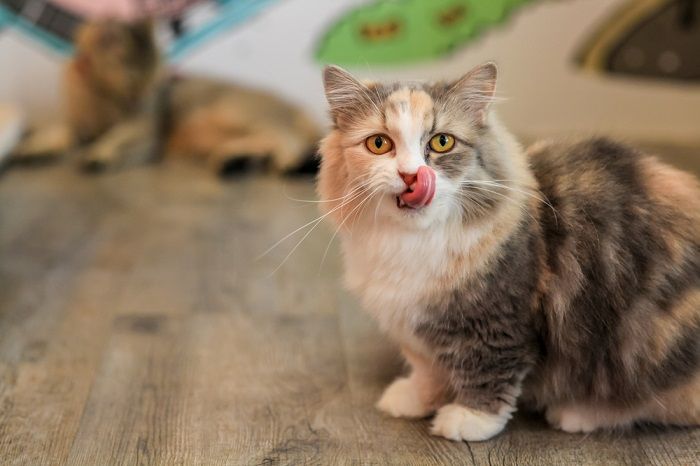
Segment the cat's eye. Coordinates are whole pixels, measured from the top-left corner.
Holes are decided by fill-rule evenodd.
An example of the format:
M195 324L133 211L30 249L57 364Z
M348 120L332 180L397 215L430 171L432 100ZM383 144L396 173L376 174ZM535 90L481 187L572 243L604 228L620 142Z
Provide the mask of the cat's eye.
M378 134L368 137L365 142L365 145L369 151L375 154L380 155L385 154L392 150L393 146L393 143L389 137L382 134Z
M432 137L429 142L429 145L432 150L438 153L444 153L450 151L454 147L455 143L454 137L448 134L440 133Z

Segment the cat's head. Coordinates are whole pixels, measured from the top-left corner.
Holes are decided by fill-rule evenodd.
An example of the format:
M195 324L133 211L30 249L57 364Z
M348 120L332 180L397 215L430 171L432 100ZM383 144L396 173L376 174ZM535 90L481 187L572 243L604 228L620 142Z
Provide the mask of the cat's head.
M72 63L83 77L91 84L105 94L119 98L136 98L150 82L158 66L158 52L151 21L146 20L133 23L127 23L110 20L99 20L84 24L77 30L75 41L76 52Z
M489 215L505 201L509 199L507 186L526 172L519 157L520 150L512 138L489 113L496 87L497 69L493 63L487 63L475 68L454 82L428 84L420 83L403 83L385 84L360 82L346 71L336 67L327 67L324 72L324 84L334 128L321 145L322 165L319 181L319 190L328 210L337 223L355 221L358 216L371 215L373 221L387 220L421 228L452 220L473 221Z

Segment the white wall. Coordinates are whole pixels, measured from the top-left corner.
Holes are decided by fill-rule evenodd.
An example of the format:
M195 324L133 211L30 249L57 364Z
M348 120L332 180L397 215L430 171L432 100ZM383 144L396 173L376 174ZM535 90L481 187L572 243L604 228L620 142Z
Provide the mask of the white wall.
M700 143L700 86L641 81L586 74L572 63L572 55L590 30L624 0L568 0L564 1L544 1L527 6L510 18L507 24L493 28L477 41L450 57L429 63L389 69L367 68L354 70L362 77L384 79L406 78L433 79L458 76L476 63L493 59L499 63L501 74L499 94L507 99L498 105L499 112L507 124L518 133L530 136L578 133L605 133L632 139L667 141L679 143ZM188 56L178 65L182 70L215 75L270 89L308 107L322 121L326 118L320 78L320 66L312 60L316 42L330 22L354 4L363 4L365 0L282 0L251 22L206 44ZM0 73L0 98L26 103L34 115L45 117L53 112L42 111L45 102L56 105L56 62L43 51L22 45L14 32L0 36L0 69L12 71Z
M54 120L59 107L60 97L60 79L62 58L39 46L34 42L14 29L3 29L0 33L0 102L11 103L24 108L34 121L45 122Z

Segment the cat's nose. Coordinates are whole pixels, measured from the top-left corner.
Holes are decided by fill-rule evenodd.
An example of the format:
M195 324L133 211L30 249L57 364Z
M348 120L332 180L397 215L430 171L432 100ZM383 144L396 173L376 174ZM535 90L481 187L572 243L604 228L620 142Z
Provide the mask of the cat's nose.
M399 172L399 176L402 178L405 183L407 187L409 187L415 183L417 179L417 174L415 173L410 174L404 173Z

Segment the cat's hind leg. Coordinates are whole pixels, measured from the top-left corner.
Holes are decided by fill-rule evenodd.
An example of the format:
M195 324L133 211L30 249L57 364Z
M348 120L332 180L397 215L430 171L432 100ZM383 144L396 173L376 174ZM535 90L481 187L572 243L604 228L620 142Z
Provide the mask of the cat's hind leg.
M662 393L646 404L640 416L640 420L660 424L682 426L700 426L700 372L694 378L674 389Z
M633 416L629 413L625 415L619 412L615 412L601 408L594 408L578 404L568 404L566 405L558 405L549 407L546 411L545 416L549 424L553 427L568 433L589 433L602 428L622 427L628 425L632 422Z
M647 401L636 406L628 408L614 408L597 405L576 404L558 405L549 407L546 411L547 422L554 427L569 433L587 433L603 429L617 429L629 427L637 423L650 423L666 425L687 426L700 426L700 373L691 380L673 389L657 394Z

